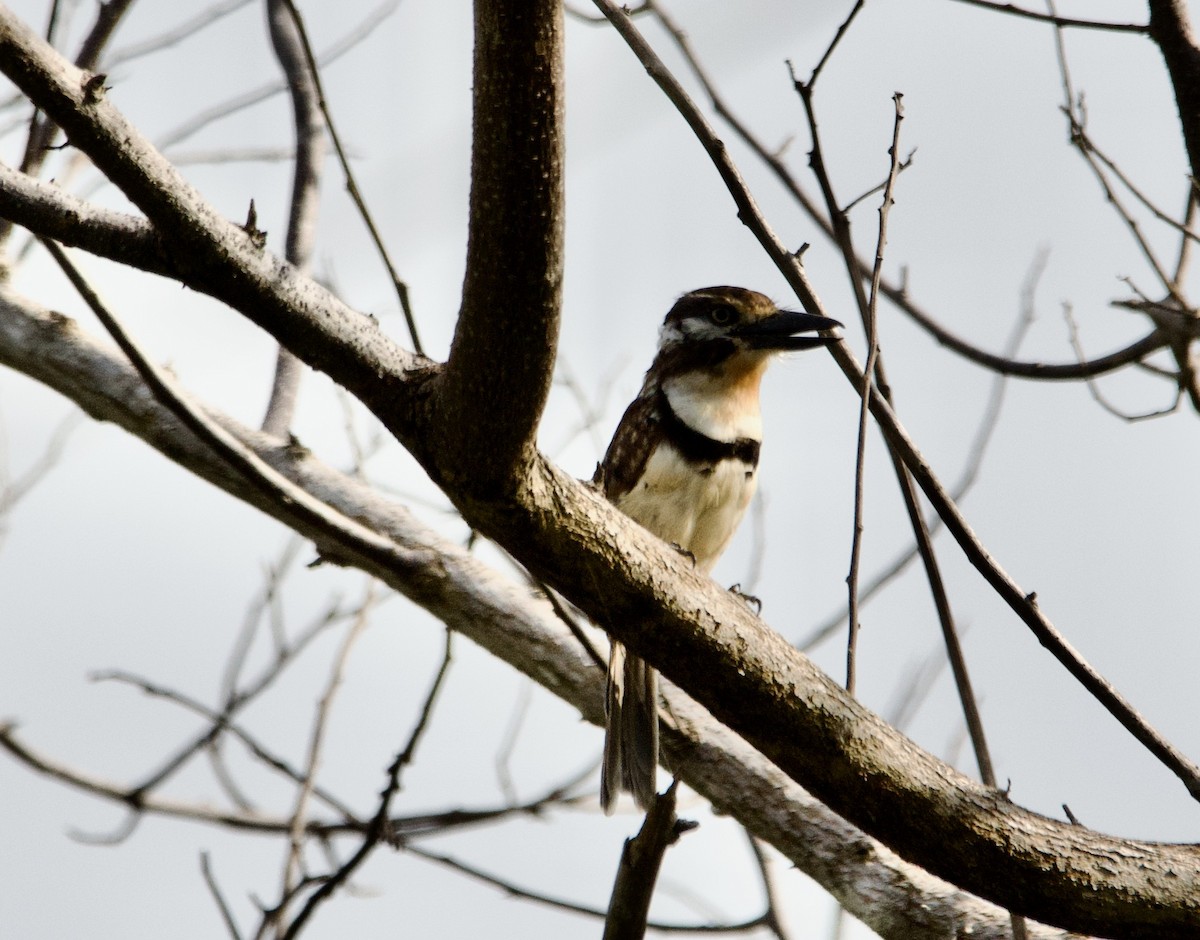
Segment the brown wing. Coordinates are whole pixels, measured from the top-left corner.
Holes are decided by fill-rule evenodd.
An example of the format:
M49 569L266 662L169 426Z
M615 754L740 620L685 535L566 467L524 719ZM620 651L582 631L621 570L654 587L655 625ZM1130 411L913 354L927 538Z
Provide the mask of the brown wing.
M598 466L592 481L601 487L606 497L614 502L632 489L640 477L651 453L662 432L656 412L654 395L644 395L638 397L629 405L620 422L609 445L603 460Z

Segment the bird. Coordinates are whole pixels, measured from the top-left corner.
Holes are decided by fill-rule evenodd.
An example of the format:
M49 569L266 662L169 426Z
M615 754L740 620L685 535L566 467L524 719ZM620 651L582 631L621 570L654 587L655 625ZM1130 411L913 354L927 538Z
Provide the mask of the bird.
M839 321L802 311L781 309L764 294L741 287L715 286L684 293L669 310L660 329L657 353L644 378L639 395L629 404L593 477L593 484L623 513L692 559L698 570L708 573L729 543L755 491L762 432L759 385L770 360L778 353L819 347L839 339ZM621 790L630 792L638 806L648 810L655 798L658 757L657 674L653 668L612 638L607 670L605 739L600 798L605 814L612 814Z

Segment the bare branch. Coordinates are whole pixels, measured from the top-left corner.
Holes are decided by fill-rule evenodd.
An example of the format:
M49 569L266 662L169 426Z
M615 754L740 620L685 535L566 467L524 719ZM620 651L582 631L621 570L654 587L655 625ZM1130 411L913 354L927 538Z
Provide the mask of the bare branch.
M53 184L39 181L0 162L0 216L35 233L151 273L169 274L170 268L163 255L162 244L152 225L143 218L94 205L69 194Z
M496 888L506 895L535 902L553 908L600 919L606 918L606 910L576 903L522 887L511 880L484 871L447 855L430 851L407 841L401 848L408 853L444 866ZM734 924L676 924L650 920L647 924L648 928L657 932L677 933L732 934L750 932L761 926L761 918Z
M121 671L113 670L95 674L91 678L95 681L114 681L132 685L148 695L170 701L212 722L212 730L206 739L219 732L229 733L239 740L253 756L266 766L297 783L306 783L306 775L272 753L244 729L233 723L227 715L218 714L186 695ZM121 800L140 810L147 802L147 795L162 785L167 775L159 772L142 783L126 788ZM359 824L355 813L335 796L317 786L312 792L349 825ZM183 750L184 757L191 757L200 749L200 745L193 745ZM182 761L177 759L167 764L172 772Z
M1010 3L993 2L993 0L958 0L958 2L1024 18L1050 23L1061 28L1072 28L1095 29L1116 32L1124 32L1145 33L1149 31L1149 26L1140 24L1104 22L1069 18L1022 8Z
M212 123L250 107L287 90L286 80L280 79L239 94L219 103L182 123L157 140L159 148L166 149L187 139ZM332 43L316 57L319 66L324 67L332 64L373 34L379 24L392 15L399 6L400 0L383 0L341 38Z
M810 161L825 201L834 240L841 253L868 337L868 359L857 387L861 403L856 481L854 546L856 550L861 538L862 464L865 447L866 415L875 384L882 400L890 402L890 386L876 339L876 309L882 285L882 252L886 229L886 214L901 165L898 150L898 134L902 112L898 95L888 175L885 180L879 232L871 274L869 294L865 293L851 234L849 217L838 201L824 158L815 110L813 82L801 83L793 76L793 84L802 101L813 142ZM995 786L990 753L941 572L912 479L900 453L889 442L889 455L913 533L917 553L923 564L980 771L981 780L988 786ZM849 633L847 644L847 684L852 683L857 637L857 556L852 548L851 575L848 579L851 602L848 609Z
M209 891L217 905L230 936L234 940L240 940L240 933L231 911L220 890L210 866L209 852L204 851L200 856L201 872Z
M950 492L955 503L960 503L970 491L977 479L990 443L996 431L1010 376L995 375L988 398L972 442L966 451L967 461ZM1015 358L1035 316L1034 297L1036 286L1045 268L1047 253L1042 249L1035 258L1022 287L1019 315L1002 354L1007 358ZM864 601L872 597L903 572L920 554L919 544L914 544L877 573L860 593ZM846 621L846 612L844 608L834 612L802 639L795 641L797 648L807 652L834 634ZM924 524L931 537L942 525L941 518L935 515ZM903 723L893 722L902 728Z
M74 61L75 66L83 70L90 70L95 67L103 50L114 34L117 27L132 4L132 0L113 0L99 6L93 27L86 36ZM32 118L25 151L20 164L21 172L36 176L50 152L52 144L58 132L58 128L49 117L35 113ZM0 243L9 236L11 228L6 220L0 218ZM47 34L53 34L53 21Z
M563 257L564 116L562 92L562 4L556 0L500 0L476 4L470 221L462 305L437 403L448 468L476 491L493 493L514 487L513 473L531 461L535 431L551 384L561 305ZM487 459L480 460L480 441L487 441Z
M379 553L379 560L392 555L390 564L400 561L391 544L353 520L340 518L325 505L298 488L242 445L239 441L185 400L174 381L149 361L105 307L59 247L47 240L45 245L94 313L130 360L155 397L250 484L283 506L293 525L305 521L325 528L329 534L357 531L360 547L371 553Z
M383 243L382 236L377 227L356 182L346 150L336 129L320 77L320 68L306 33L300 13L292 0L271 0L281 7L286 6L296 33L297 55L302 55L307 67L306 71L312 80L316 106L323 116L346 180L347 189L388 272L405 318L413 348L420 355L424 354L415 323L415 319L410 303L407 284L401 279Z
M426 729L452 661L452 632L447 628L442 661L427 695L424 704L406 745L393 762L388 771L388 781L381 796L379 808L371 822L358 849L346 862L328 877L322 879L319 888L310 895L302 909L283 934L285 940L296 937L317 908L333 894L353 874L380 843L391 838L388 813L392 799L401 788L401 774L413 760L419 743ZM286 897L277 910L281 920Z
M807 84L810 89L815 85L822 71L852 23L864 6L864 0L858 0L839 26L829 44L813 69Z
M766 849L754 836L747 832L746 837L759 871L765 895L766 909L762 918L765 926L779 940L788 940L789 936L783 924L773 861Z
M365 595L353 624L343 640L331 670L325 691L318 703L315 717L311 727L307 761L296 796L289 832L289 851L285 865L281 903L277 910L278 922L285 920L285 901L295 889L300 867L307 826L307 805L316 788L316 776L333 701L341 685L345 668L351 649L369 622L369 611L377 599L377 583L373 580L368 583Z
M675 813L678 784L677 778L664 793L656 795L637 835L624 842L605 921L604 940L641 940L646 930L650 903L666 851L687 831L696 825L678 819Z
M893 95L894 119L891 145L889 149L889 167L879 212L878 232L870 293L863 309L868 348L868 355L863 370L856 456L854 519L850 566L847 582L849 592L846 688L853 695L855 688L855 669L859 628L858 611L858 584L863 530L864 482L867 426L872 382L879 365L879 345L877 321L877 308L884 253L887 237L887 223L894 200L893 195L900 164L899 149L899 133L903 117L902 96L898 92ZM811 101L812 79L809 81L805 107L812 116ZM845 223L845 238L849 239L848 220L843 212L835 215ZM854 259L851 251L849 259L852 279L858 284L853 271ZM898 467L899 474L906 476L903 467ZM814 155L818 152L814 140Z
M1136 414L1127 413L1108 401L1100 389L1095 379L1088 379L1086 384L1089 392L1095 402L1115 417L1128 422L1133 422L1155 418L1174 413L1183 399L1185 379L1180 375L1173 375L1175 387L1172 403L1162 408ZM1064 303L1062 307L1064 318L1067 323L1071 343L1080 359L1086 358L1081 343L1078 324L1069 303Z
M367 403L373 401L398 415L405 369L423 362L382 337L367 318L352 313L338 300L259 248L244 229L219 217L189 183L101 96L95 82L66 64L5 9L0 9L0 58L11 70L11 74L67 129L73 139L123 189L161 231L170 231L177 240L170 255L175 277L232 304L270 331L272 323L277 338L311 364L326 370Z
M6 468L0 465L0 536L4 530L2 521L15 505L35 488L59 462L71 435L78 427L83 417L80 411L72 410L54 429L41 454L16 478L9 478Z
M320 169L324 154L324 135L323 104L315 62L306 55L307 44L297 10L285 0L267 0L267 18L272 44L288 83L295 127L296 150L285 253L286 260L300 271L307 272L315 239L319 196ZM262 427L265 432L282 437L292 425L303 368L299 359L281 345L278 351L273 385Z

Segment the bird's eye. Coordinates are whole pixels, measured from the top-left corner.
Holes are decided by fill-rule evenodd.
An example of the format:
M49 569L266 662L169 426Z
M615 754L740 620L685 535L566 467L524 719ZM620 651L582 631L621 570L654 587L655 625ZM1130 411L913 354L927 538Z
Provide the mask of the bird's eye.
M737 318L737 312L733 307L727 304L718 304L712 308L709 315L710 319L715 325L722 326L728 325L734 322Z

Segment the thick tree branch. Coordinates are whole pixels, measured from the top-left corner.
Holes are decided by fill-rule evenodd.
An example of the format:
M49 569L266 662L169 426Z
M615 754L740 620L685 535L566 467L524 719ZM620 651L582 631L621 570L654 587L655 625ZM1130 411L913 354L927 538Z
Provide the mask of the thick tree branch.
M76 57L75 64L78 68L89 70L94 69L104 49L112 38L120 22L131 5L133 0L115 0L100 4L95 23L84 40ZM44 115L35 113L31 123L24 154L20 164L21 171L36 177L51 150L51 146L59 130L55 123ZM0 242L7 240L11 227L7 220L0 219Z
M1182 134L1188 157L1193 181L1200 180L1200 48L1197 44L1188 15L1188 4L1183 0L1149 0L1150 19L1149 34L1161 51L1173 88L1179 115Z
M852 913L885 936L903 940L961 935L997 940L1007 937L1007 915L908 864L824 807L738 738L673 689L667 691L677 726L666 730L665 746L682 779L814 877ZM545 602L494 573L468 552L420 525L405 511L355 480L327 468L300 446L287 446L223 417L212 417L276 470L338 512L393 540L413 563L371 572L455 629L573 705L594 724L603 723L603 671L591 662ZM94 418L115 423L194 474L278 519L289 519L290 510L246 482L245 477L181 427L170 411L153 397L130 366L86 336L71 320L0 292L0 363L32 376L76 402ZM637 533L633 524L616 515L609 523ZM301 529L301 534L330 543L328 533ZM237 815L230 825L252 825ZM614 528L612 539L620 541L623 530ZM910 918L895 912L920 912ZM349 544L339 554L351 556Z
M562 10L559 0L481 0L475 4L475 42L472 175L466 273L461 310L448 363L437 396L439 434L443 436L442 471L452 499L481 495L485 500L512 490L532 455L534 437L552 379L561 304L563 225L563 185Z

